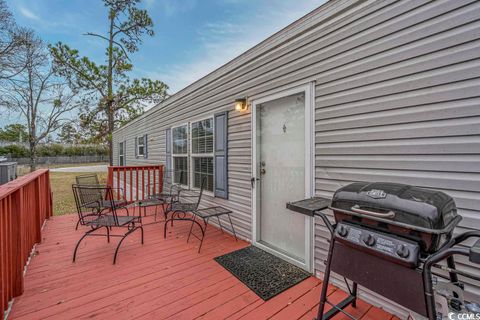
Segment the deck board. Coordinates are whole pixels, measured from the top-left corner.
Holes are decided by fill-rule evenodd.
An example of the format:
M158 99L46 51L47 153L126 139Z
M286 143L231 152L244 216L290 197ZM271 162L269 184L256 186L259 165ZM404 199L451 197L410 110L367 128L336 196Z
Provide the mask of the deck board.
M25 294L15 299L9 319L232 319L312 319L318 309L318 300L321 287L321 280L311 277L267 301L263 301L231 274L212 259L217 256L248 246L246 241L236 242L232 236L215 228L209 228L201 253L197 253L199 242L195 239L186 244L186 235L190 226L188 222L176 222L174 227L169 229L167 239L163 239L163 224L152 224L145 227L145 245L140 244L140 233L131 234L122 244L116 265L112 265L113 254L118 238L113 238L110 244L102 237L88 237L80 246L76 263L71 263L73 248L85 229L75 231L76 215L52 217L46 224L42 236L43 242L36 247L36 255L32 258L25 277ZM357 308L348 311L367 320L391 319L391 315L360 300ZM339 300L345 296L344 292L332 286L329 291L331 300ZM339 315L334 319L344 319Z

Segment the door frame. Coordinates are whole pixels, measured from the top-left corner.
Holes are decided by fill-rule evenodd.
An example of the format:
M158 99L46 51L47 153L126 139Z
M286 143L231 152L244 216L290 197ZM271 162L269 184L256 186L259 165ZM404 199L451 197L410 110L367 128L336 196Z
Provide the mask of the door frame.
M314 196L314 140L314 108L315 102L314 94L315 86L313 81L303 85L294 87L275 93L258 98L251 101L252 144L251 148L252 154L252 177L255 185L252 189L252 243L256 246L308 271L314 273L314 218L305 215L305 262L303 263L281 252L276 251L269 247L259 242L259 228L260 214L257 212L258 198L257 194L258 190L257 170L256 166L257 160L257 137L256 133L257 121L257 107L259 104L300 93L304 93L305 99L305 149L306 153L305 160L305 198Z

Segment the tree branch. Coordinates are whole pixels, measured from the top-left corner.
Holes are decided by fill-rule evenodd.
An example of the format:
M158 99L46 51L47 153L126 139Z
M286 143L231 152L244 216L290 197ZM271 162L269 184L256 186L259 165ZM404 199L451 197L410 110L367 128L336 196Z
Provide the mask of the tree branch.
M122 50L128 61L131 61L127 52L121 44L114 40L112 40L113 43L118 46ZM111 41L109 39L104 36L97 34L89 32L88 32L83 35L98 37L107 41Z

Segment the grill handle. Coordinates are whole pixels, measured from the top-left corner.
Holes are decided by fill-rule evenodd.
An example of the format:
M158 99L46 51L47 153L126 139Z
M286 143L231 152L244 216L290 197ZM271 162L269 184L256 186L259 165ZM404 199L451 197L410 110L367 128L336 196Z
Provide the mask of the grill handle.
M395 212L391 211L389 211L385 213L375 212L363 209L362 209L357 205L355 205L351 207L351 210L356 213L367 215L375 217L382 218L393 219L395 216Z

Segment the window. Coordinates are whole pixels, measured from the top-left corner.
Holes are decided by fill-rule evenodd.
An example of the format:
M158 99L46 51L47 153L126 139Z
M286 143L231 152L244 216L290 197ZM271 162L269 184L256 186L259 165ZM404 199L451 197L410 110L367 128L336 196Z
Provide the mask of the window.
M125 161L124 157L125 151L125 142L121 142L120 144L119 142L119 166L125 166Z
M228 199L227 142L227 130L228 112L220 112L211 117L165 129L165 133L166 149L165 147L166 158L165 162L168 170L173 170L174 174L173 181L184 185L193 189L201 189L203 180L205 183L205 191L213 196L225 199Z
M205 190L213 191L213 134L214 136L213 127L213 117L196 122L192 122L191 127L191 142L192 150L191 154L192 168L192 188L200 188L203 179L206 178Z
M193 188L200 188L202 181L206 176L206 181L205 190L213 191L213 157L192 157L193 165Z
M186 124L184 125L172 128L172 150L174 177L174 182L179 183L184 185L188 185L188 127Z
M145 153L145 136L141 136L137 138L137 155L138 157L142 156L143 157Z
M206 153L210 154L213 153L213 119L207 119L191 123L192 133L192 154L202 154Z
M173 157L174 173L174 181L175 183L179 183L183 185L188 185L188 157L183 157L175 156Z

